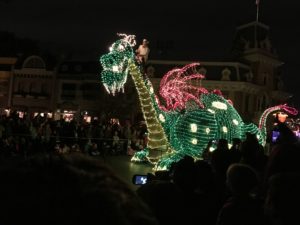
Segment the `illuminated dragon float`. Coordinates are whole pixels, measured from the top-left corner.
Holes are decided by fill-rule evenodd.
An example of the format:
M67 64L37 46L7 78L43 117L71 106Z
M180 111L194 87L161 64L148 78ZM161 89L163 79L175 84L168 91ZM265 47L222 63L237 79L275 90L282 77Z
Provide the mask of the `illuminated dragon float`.
M275 111L283 110L291 114L298 114L296 109L284 105L280 105L269 108L264 111L260 119L258 128L254 123L246 124L232 105L231 101L224 98L221 92L217 90L210 92L204 88L198 85L196 81L204 78L204 76L198 73L195 67L200 64L196 63L190 64L182 68L177 68L170 71L161 79L159 92L162 101L155 94L151 82L141 72L140 67L135 58L133 48L136 44L134 35L118 34L122 37L111 45L110 52L100 57L100 62L103 68L101 75L102 81L107 91L113 95L117 92L124 91L124 87L129 73L132 77L137 91L148 132L148 143L146 149L137 153L133 156L132 161L146 161L155 162L156 169L168 169L172 163L179 160L186 155L199 158L210 140L217 139L226 139L231 145L233 138L246 139L246 133L255 134L260 144L266 145L266 120L269 114Z

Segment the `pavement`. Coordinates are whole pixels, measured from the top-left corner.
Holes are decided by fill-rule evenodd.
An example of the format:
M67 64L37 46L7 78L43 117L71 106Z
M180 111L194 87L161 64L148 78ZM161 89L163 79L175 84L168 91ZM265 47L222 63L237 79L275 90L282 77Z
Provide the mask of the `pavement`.
M154 167L149 164L145 163L130 162L131 156L123 155L118 155L116 156L108 156L104 158L102 158L103 162L108 166L126 183L134 190L136 190L139 186L140 185L135 185L133 184L132 179L134 175L146 175L147 173L151 173L155 172L151 169Z

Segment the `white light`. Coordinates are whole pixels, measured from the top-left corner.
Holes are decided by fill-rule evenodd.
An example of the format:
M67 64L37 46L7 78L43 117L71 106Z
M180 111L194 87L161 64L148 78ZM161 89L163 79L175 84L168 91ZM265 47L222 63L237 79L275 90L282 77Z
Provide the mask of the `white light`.
M211 152L212 152L216 149L214 147L210 147L209 150Z
M228 144L228 145L229 150L232 146L232 144Z
M238 125L239 124L237 120L235 119L233 119L233 123L236 125Z
M165 166L161 167L162 166L159 166L154 170L159 171L164 171L169 169Z
M217 101L213 101L212 104L212 106L218 109L225 110L227 110L227 105L224 103Z
M118 66L113 66L112 68L113 72L118 72L119 70Z
M210 128L206 128L205 131L208 135L210 132Z
M211 109L208 109L209 112L213 114L215 113L215 111Z
M124 46L120 45L119 48L120 51L123 51L125 49Z
M198 143L197 139L193 138L192 140L192 144L196 145Z
M154 92L153 86L152 88L151 86L149 90L150 94L153 94Z
M113 49L112 47L109 47L109 48L110 53Z
M257 139L261 138L260 137L260 135L256 135Z
M224 133L227 133L228 131L227 127L223 126L222 129Z
M147 180L148 179L143 177L141 178L142 184L146 184Z
M165 118L163 114L159 114L159 119L161 122L165 122Z
M196 133L197 131L197 124L193 123L191 125L190 123L191 131L191 132Z

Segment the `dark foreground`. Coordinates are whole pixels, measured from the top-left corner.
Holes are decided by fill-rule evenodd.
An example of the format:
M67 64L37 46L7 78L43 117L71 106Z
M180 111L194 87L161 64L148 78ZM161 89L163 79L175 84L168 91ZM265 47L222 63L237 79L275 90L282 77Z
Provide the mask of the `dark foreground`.
M116 174L124 181L129 184L132 189L136 190L138 186L133 184L132 182L132 178L134 174L146 175L147 173L151 173L153 172L152 167L151 165L144 163L135 163L130 161L131 157L132 156L123 155L119 155L117 156L109 156L104 159L102 157L102 159L107 166L111 167Z

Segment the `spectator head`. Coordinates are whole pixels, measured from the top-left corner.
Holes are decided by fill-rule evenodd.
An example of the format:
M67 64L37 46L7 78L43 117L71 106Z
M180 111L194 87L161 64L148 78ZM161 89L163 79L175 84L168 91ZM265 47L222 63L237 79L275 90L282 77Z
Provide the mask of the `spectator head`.
M241 143L241 139L237 138L233 138L232 141L232 146L234 146L235 148L239 148L238 147Z
M199 160L195 162L195 167L197 178L196 176L197 188L203 191L207 191L214 188L214 176L212 168L209 163L203 160Z
M300 177L299 173L279 173L272 176L269 180L269 186L266 197L265 202L265 215L269 218L272 225L281 225L300 224L299 214L300 192L299 193L300 187Z
M297 142L297 138L293 132L283 123L279 123L277 127L278 130L280 134L276 141L277 144L289 144Z
M48 225L58 224L63 225L124 224L157 224L148 209L139 199L134 192L109 169L97 160L84 157L81 155L74 154L66 156L37 156L24 162L9 164L7 166L1 165L0 172L1 183L0 187L1 203L1 211L0 224L14 225L29 224L35 225L39 224Z
M256 172L250 167L246 165L235 163L237 164L233 164L228 168L227 173L227 184L233 195L247 195L257 186L258 182L258 178Z
M193 158L189 156L185 156L184 158L179 161L174 165L173 174L173 180L175 184L183 190L190 191L194 190L194 189L196 185L195 181L192 178L193 174L195 174L195 169L194 160Z
M228 141L225 139L219 139L217 146L217 149L227 150L228 148Z

